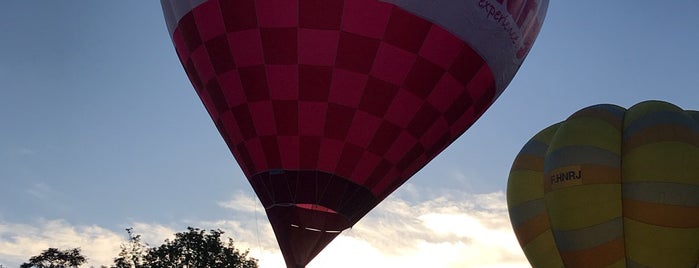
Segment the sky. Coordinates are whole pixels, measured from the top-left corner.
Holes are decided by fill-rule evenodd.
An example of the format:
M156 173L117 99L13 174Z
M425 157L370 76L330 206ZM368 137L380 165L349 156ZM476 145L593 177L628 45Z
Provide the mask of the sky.
M69 248L80 247L92 266L111 264L126 236L125 228L131 227L153 246L189 226L223 230L265 268L283 267L283 260L261 206L191 86L177 58L168 34L158 1L35 1L6 1L0 11L0 253L0 263L13 268L49 247ZM513 81L488 111L460 138L351 229L344 232L310 263L309 267L427 267L518 267L529 267L509 224L505 197L507 178L512 161L525 142L540 130L562 120L579 109L599 103L611 103L626 107L648 99L664 100L690 110L699 110L699 30L699 0L551 1L539 38Z

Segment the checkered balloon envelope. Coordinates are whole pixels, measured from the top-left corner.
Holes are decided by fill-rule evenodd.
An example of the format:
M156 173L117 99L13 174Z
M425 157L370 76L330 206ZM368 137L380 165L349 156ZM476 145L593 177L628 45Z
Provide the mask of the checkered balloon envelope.
M541 27L548 4L546 0L230 0L161 0L167 26L178 56L193 86L222 136L265 208L288 267L303 267L343 230L348 229L468 129L502 93L522 63Z

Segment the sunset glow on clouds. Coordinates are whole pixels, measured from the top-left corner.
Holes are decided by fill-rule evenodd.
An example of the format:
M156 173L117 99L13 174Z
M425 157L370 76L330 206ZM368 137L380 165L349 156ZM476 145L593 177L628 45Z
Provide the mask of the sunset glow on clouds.
M508 219L504 193L496 192L487 194L461 195L451 193L419 202L414 202L398 197L389 197L351 229L345 231L308 265L309 268L330 267L528 267L527 262L516 240ZM97 226L73 226L64 220L42 220L32 224L20 224L0 222L0 263L7 265L17 265L49 247L67 248L80 247L92 266L108 265L119 252L119 245L126 241L126 233L113 231ZM187 225L207 229L220 229L234 239L236 248L250 250L250 255L258 259L261 268L284 268L283 258L277 247L273 232L256 200L251 196L238 192L229 200L218 204L231 210L232 218L213 221L183 222L166 225L135 222L130 224L136 234L141 234L143 240L152 246L161 244L164 239L169 238L176 232L184 231Z

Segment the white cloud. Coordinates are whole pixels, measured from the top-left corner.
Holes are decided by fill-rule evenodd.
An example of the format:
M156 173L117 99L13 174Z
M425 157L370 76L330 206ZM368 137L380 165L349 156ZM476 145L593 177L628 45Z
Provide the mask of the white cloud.
M442 196L419 203L412 203L399 198L389 198L363 219L351 230L334 241L308 267L445 267L529 267L510 226L504 193L500 192L495 193L476 195L458 195L446 193Z
M10 267L19 266L20 263L25 262L31 257L39 254L50 247L62 249L81 248L81 253L88 258L88 266L110 265L120 251L120 246L127 241L127 235L124 229L116 231L93 225L72 225L64 220L40 220L31 224L0 222L0 263ZM174 234L177 230L160 224L138 223L131 223L135 234L141 235L142 241L154 246L160 245L167 238L174 238Z
M20 155L31 155L35 154L35 151L28 148L22 147L17 150L17 153Z
M445 192L434 198L419 202L411 202L396 196L388 198L351 229L344 232L338 237L308 265L309 268L332 267L517 267L530 267L521 250L510 225L504 192L471 195L455 192ZM231 221L210 224L229 227L220 229L234 230L231 235L243 241L253 242L257 238L257 245L246 243L237 245L250 247L252 256L260 259L260 267L265 268L284 268L283 260L277 248L272 231L264 215L259 215L257 222L243 221ZM225 203L225 207L240 209L244 207L247 212L256 211L261 214L261 208L251 209L251 204L260 205L257 201L240 193ZM253 224L257 225L258 230L254 236L251 233ZM414 191L409 191L407 195L412 196Z
M163 243L164 239L173 239L176 232L180 231L184 231L184 229L176 229L169 227L165 225L154 223L149 223L135 222L130 225L133 229L133 233L141 236L141 241L146 243L151 246L157 246Z
M44 200L56 195L56 191L47 184L43 182L37 182L32 184L30 188L26 190L26 193L38 199Z
M111 263L118 250L123 238L119 235L107 229L95 225L71 226L68 222L61 220L41 220L33 224L24 224L0 222L0 257L5 265L16 266L50 247L65 249L80 247L84 256L88 257L90 263Z
M351 229L345 231L309 264L308 268L335 267L485 267L490 268L529 267L512 231L508 218L505 197L502 192L473 195L453 192L416 202L400 198L400 194L387 199ZM62 220L44 220L33 224L0 223L0 259L9 261L4 265L18 264L50 247L68 248L81 247L93 266L110 264L119 251L119 245L127 240L124 230L111 231L97 226L73 226ZM261 268L284 268L284 263L272 230L258 201L249 195L238 193L229 201L218 204L235 210L234 218L211 221L184 222L168 225L156 223L132 223L135 233L152 246L160 245L164 239L173 237L173 233L184 231L184 225L208 229L220 229L235 240L236 249L250 249L250 256L257 258Z
M252 196L243 193L240 191L233 195L232 199L227 201L217 203L219 206L241 212L255 213L258 211L263 209L259 201L258 201Z

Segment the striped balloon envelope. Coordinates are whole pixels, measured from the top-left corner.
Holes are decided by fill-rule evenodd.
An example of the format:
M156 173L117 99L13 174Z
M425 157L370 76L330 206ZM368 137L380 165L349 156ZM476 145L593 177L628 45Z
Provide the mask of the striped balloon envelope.
M349 228L432 159L476 121L504 90L522 63L540 29L548 4L546 0L221 0L161 0L167 27L182 65L217 128L264 206L288 267L303 267L343 230Z
M511 221L518 239L533 267L698 267L699 261L699 112L684 110L670 103L658 101L647 101L635 105L627 110L615 105L597 105L580 110L564 121L549 127L536 134L522 149L513 164L508 181L507 197Z

